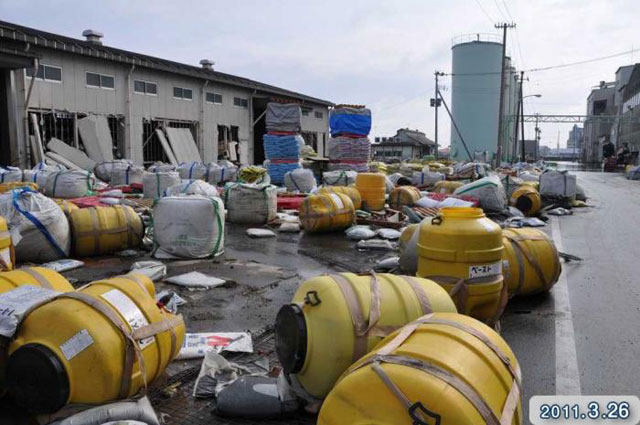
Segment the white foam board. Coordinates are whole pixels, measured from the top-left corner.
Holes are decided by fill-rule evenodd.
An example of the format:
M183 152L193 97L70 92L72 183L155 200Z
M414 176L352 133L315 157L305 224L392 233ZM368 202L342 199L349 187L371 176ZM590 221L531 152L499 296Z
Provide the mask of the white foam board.
M90 115L77 121L78 129L84 147L89 157L97 162L108 161L113 160L113 142L106 117L101 115Z
M57 154L76 165L80 168L85 170L92 171L96 164L96 162L90 158L83 152L71 146L56 138L51 138L47 145L47 148Z

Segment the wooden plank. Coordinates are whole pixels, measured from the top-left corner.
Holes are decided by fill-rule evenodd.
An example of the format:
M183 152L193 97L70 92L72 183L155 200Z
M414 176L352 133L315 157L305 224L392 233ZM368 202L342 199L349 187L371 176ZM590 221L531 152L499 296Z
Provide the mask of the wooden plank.
M41 163L44 159L44 152L43 145L40 132L40 127L38 121L37 115L34 113L30 113L30 117L31 119L34 132L34 135L30 137L31 150L33 154L34 159L36 163Z
M178 165L178 162L166 138L164 133L159 129L155 130L157 136L166 155L172 165Z

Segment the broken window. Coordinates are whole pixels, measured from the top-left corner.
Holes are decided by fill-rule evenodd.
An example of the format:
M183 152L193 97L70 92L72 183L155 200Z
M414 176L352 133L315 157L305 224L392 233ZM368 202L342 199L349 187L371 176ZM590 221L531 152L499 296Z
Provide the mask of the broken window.
M40 79L47 81L51 81L62 82L62 68L54 66L41 64L40 65L36 74L35 73L35 78ZM35 69L33 68L29 68L25 70L28 77L33 77Z
M86 85L88 86L102 88L111 89L115 89L115 77L112 76L95 73L90 72L86 72Z
M248 99L244 98L236 97L234 97L234 106L240 107L243 108L248 108Z
M206 92L206 102L216 104L221 104L223 103L223 99L221 94L216 93L212 92Z
M598 101L594 101L593 106L593 115L601 115L605 113L607 105L607 101L605 100L600 100Z

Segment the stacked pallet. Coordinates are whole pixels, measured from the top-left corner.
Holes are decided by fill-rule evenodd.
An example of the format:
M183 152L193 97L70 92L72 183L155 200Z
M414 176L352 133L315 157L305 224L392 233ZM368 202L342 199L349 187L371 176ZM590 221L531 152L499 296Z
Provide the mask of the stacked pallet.
M371 111L363 106L338 106L331 111L329 123L330 127L331 137L328 142L329 171L350 171L365 172L369 171L368 162L370 158L371 150L371 145L368 137L371 127Z
M299 105L295 104L283 104L271 102L267 105L266 116L266 123L267 133L263 137L263 141L265 156L267 160L266 165L267 170L272 183L280 185L284 183L284 175L288 172L301 168L300 161L300 148L304 143L300 135L301 127L301 110Z

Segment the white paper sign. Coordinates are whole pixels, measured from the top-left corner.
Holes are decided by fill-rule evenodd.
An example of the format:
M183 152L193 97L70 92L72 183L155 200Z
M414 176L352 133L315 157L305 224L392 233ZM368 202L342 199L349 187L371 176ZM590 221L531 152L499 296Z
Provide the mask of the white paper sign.
M223 351L240 352L253 352L253 348L251 334L244 332L221 332L217 333L187 333L177 359L183 359L202 358L208 350L214 350L219 353Z
M502 262L498 260L498 262L490 264L469 266L469 278L473 278L488 277L499 275L502 273Z
M60 348L65 357L68 362L77 355L86 349L94 343L94 341L87 329L84 329L79 332L63 343Z
M114 289L101 295L108 302L121 314L133 330L149 325L149 323L143 312L138 307L125 293L117 289ZM140 349L144 349L155 341L155 337L150 337L139 341Z

